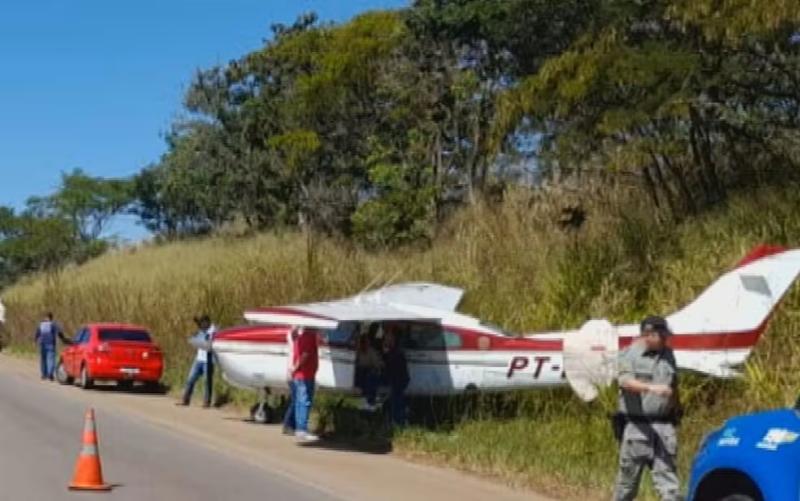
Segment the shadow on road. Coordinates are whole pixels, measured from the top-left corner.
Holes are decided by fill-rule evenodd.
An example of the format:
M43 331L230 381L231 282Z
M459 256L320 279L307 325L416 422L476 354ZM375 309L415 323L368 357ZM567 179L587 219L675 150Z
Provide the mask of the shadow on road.
M90 391L94 391L112 393L121 393L133 395L166 395L170 392L171 387L162 383L156 384L124 385L114 384L97 384L93 386Z
M378 455L388 454L393 451L393 446L390 439L383 440L376 438L356 440L331 437L322 437L319 441L299 444L301 447L315 449L322 449L341 452L353 452Z

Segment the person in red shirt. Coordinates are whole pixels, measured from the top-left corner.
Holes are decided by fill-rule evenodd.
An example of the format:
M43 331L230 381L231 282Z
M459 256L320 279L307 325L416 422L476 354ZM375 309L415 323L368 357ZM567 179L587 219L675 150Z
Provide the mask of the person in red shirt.
M319 438L308 431L309 416L313 401L315 390L315 379L318 367L318 332L308 329L301 329L294 343L293 356L293 363L290 369L292 389L292 401L290 405L294 405L294 413L295 435L300 441L315 441Z

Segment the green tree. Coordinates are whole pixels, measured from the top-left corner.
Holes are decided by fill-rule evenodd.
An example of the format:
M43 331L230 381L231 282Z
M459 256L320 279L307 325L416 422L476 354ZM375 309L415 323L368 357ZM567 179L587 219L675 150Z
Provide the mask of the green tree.
M0 208L0 285L10 284L24 274L58 268L74 255L79 245L75 240L72 226L66 219L51 217L40 217L28 211L18 215L11 208Z
M605 1L587 30L568 49L550 59L502 98L495 147L522 123L542 133L540 162L550 174L593 173L639 182L653 201L679 218L724 200L730 187L759 183L777 171L784 175L796 170L797 156L787 137L797 137L798 89L797 85L798 51L792 40L800 7L784 2L766 2L757 6L746 2L669 2L652 0L644 2Z
M71 172L62 174L61 185L54 194L44 197L31 197L28 202L29 211L41 217L65 218L73 229L75 239L87 244L99 239L113 217L122 212L132 201L132 186L129 180L108 179L90 176L80 169L75 169Z

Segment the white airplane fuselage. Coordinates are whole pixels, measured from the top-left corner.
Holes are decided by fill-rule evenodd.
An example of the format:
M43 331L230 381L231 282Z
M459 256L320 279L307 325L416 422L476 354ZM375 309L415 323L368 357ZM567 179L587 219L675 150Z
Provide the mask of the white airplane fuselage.
M412 395L452 395L474 390L485 392L507 391L519 389L553 387L567 384L562 346L563 340L570 332L519 337L511 337L485 332L450 329L444 326L452 346L442 346L435 349L405 348L410 380L407 392ZM287 387L287 367L289 362L288 327L266 326L245 326L221 332L213 344L213 350L227 380L235 385L255 389L278 389ZM677 334L671 339L679 367L724 377L734 374L725 372L726 367L733 369L744 362L761 331L755 332L718 333L702 335L692 334ZM357 353L353 345L330 344L324 332L320 335L319 362L316 383L319 388L344 393L358 393L355 383ZM620 326L619 349L624 348L633 341L638 326Z
M376 350L385 329L393 331L406 356L410 376L409 395L449 395L474 390L490 392L571 384L577 393L588 382L593 385L608 384L615 374L614 367L618 352L632 343L640 331L637 325L614 326L604 321L589 321L580 330L520 336L511 336L478 320L454 311L463 293L459 289L428 283L399 284L337 301L249 310L245 315L252 325L227 329L216 335L211 346L227 380L236 385L259 390L286 387L290 353L287 335L294 326L319 332L319 368L315 379L319 388L348 393L356 392L357 345L364 335ZM735 376L765 330L771 315L800 272L800 251L760 246L713 283L690 304L666 318L674 335L670 339L678 367L716 377Z

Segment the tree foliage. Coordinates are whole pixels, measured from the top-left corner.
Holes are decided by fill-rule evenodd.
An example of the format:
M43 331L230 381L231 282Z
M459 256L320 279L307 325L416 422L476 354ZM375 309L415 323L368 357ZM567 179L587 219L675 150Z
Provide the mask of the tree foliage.
M223 65L198 71L184 97L184 110L167 135L165 155L128 181L95 178L77 170L65 175L56 194L32 200L23 213L3 212L0 254L5 275L45 267L102 252L102 235L114 214L132 211L152 233L169 238L209 233L234 223L252 230L292 227L338 235L374 249L430 241L440 221L461 205L497 199L509 184L591 180L628 185L652 203L661 218L683 219L725 202L732 190L749 189L762 184L796 182L800 154L800 3L786 0L504 0L416 0L403 10L368 12L341 24L321 22L314 13L302 15L292 25L274 25L262 47ZM62 248L39 236L49 232L70 245ZM27 259L16 249L31 244Z
M800 5L795 2L686 1L606 1L590 28L565 51L549 60L502 97L502 118L496 123L496 141L501 142L522 123L529 123L544 136L540 153L543 168L559 173L590 171L638 180L656 203L680 218L726 199L729 189L756 184L770 178L791 176L798 168L797 141L800 95L797 78L800 61L797 33Z
M10 208L0 206L0 287L25 274L56 269L70 262L81 262L101 254L108 246L105 233L112 218L125 211L132 199L131 181L93 177L78 168L71 172L62 174L61 186L52 194L44 197L30 197L25 210L18 212Z

